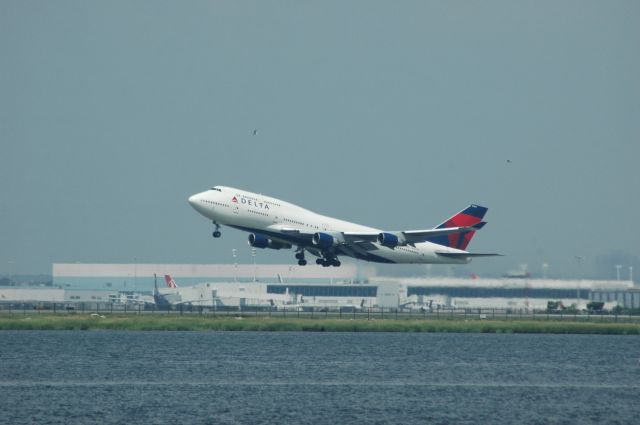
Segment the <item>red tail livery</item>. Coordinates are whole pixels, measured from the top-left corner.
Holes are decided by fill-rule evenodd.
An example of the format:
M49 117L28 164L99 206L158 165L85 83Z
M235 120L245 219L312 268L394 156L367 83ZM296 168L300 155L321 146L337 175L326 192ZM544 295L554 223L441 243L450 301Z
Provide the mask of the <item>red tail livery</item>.
M436 229L455 227L473 227L477 230L483 227L485 223L481 221L488 209L484 207L476 205L471 205L464 210L458 213L436 227ZM466 250L468 245L476 231L469 231L434 237L427 239L427 241L441 245L462 250Z
M166 275L164 277L168 288L177 288L178 286L170 275Z

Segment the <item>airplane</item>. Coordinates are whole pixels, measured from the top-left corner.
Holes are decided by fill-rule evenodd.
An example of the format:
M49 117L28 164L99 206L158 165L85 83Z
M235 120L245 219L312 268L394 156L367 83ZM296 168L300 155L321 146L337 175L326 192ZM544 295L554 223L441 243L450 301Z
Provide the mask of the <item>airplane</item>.
M160 291L157 284L157 276L154 272L154 285L153 298L156 305L167 306L172 304L176 304L182 299L176 291ZM167 287L172 288L167 280L167 276L165 276L165 280L167 283ZM178 288L177 287L172 289Z
M317 257L316 264L326 267L333 266L338 267L342 264L337 256L346 256L373 262L417 264L467 264L472 258L501 255L493 253L472 253L465 250L476 231L486 224L482 219L487 211L485 207L472 204L434 228L425 230L387 231L361 225L318 214L283 200L226 186L215 186L210 189L190 196L187 201L198 212L214 223L213 238L220 238L222 225L248 232L248 244L254 248L287 249L295 248L298 265L303 266L307 264L305 251Z
M166 283L166 288L158 288L156 273L154 275L154 290L153 297L156 305L162 306L179 305L183 304L185 305L208 306L212 305L213 301L211 294L211 290L202 285L198 285L187 287L178 286L171 275L164 275L164 279Z

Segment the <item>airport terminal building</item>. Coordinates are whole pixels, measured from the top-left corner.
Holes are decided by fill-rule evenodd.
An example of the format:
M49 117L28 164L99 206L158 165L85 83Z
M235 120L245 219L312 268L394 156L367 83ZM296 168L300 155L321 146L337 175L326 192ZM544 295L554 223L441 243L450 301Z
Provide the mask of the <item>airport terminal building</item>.
M530 279L526 278L468 279L444 277L420 277L408 278L376 276L374 268L366 264L348 263L339 268L305 267L289 265L181 264L98 264L56 263L52 267L53 285L48 288L0 288L0 303L45 301L65 303L92 302L106 304L121 303L154 303L154 288L167 292L164 275L171 275L179 287L172 294L183 303L207 306L268 306L278 300L290 299L294 304L312 308L339 308L343 306L379 307L393 309L423 309L427 308L545 310L549 301L560 302L565 306L575 305L583 310L590 301L603 301L610 307L640 308L640 289L630 281Z
M362 308L419 309L427 308L545 310L549 301L584 309L589 301L603 301L607 307L640 308L640 289L630 281L614 280L564 280L523 278L467 279L444 277L418 277L408 278L376 276L374 268L366 264L348 263L339 268L305 267L290 265L205 264L99 264L55 263L52 269L52 286L47 288L19 287L0 287L0 303L98 303L104 306L112 304L152 304L158 302L154 294L171 292L170 298L179 303L206 306L248 307L273 305L278 303L318 309L358 306ZM171 275L177 284L177 289L169 291L163 275Z
M163 275L171 275L179 286L189 286L204 282L287 282L328 283L351 281L373 273L373 267L365 265L359 267L352 263L336 268L328 268L292 265L211 264L93 264L71 263L54 263L52 267L53 286L70 288L131 290L148 291L153 290L156 279L158 283L164 285Z

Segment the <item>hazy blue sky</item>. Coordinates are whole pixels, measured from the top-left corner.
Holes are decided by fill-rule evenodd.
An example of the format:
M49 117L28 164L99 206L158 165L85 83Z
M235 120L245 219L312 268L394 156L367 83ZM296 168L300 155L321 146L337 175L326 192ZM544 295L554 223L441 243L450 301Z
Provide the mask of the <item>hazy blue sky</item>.
M231 262L231 248L240 248L240 261L250 262L245 233L227 229L219 241L210 237L211 225L186 203L187 196L221 183L279 197L328 215L386 229L429 228L472 202L488 206L487 225L468 247L473 251L499 251L506 257L477 260L462 271L494 275L526 263L535 274L548 261L550 276L579 275L577 256L585 258L581 273L591 275L604 257L638 262L640 117L640 2L634 1L216 1L0 1L0 273L51 273L51 262ZM259 262L294 262L293 252L259 251Z

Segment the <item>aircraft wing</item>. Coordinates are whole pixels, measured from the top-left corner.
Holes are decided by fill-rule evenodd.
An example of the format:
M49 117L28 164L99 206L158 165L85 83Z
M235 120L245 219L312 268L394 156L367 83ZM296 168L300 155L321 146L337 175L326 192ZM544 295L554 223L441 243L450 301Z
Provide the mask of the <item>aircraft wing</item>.
M295 227L282 225L276 224L278 225L274 225L268 226L268 229L286 234L294 234L298 235L301 234L310 233L302 229Z
M438 228L423 230L414 230L395 232L390 232L390 233L403 235L407 243L411 244L423 242L429 238L439 236L476 231L482 228L487 222L480 222L471 226L459 227ZM365 233L353 232L344 232L345 239L350 242L377 242L380 232L373 233L369 232Z
M341 232L344 239L339 249L344 253L354 257L356 253L364 255L371 251L379 249L378 244L378 237L381 232ZM432 237L470 232L473 232L482 228L487 222L480 222L470 226L439 228L424 230L413 230L397 232L392 233L404 239L406 244L414 245L412 244L423 242ZM300 243L307 245L307 249L314 255L320 256L320 251L311 246L311 240L315 232L308 229L300 228L287 225L276 224L276 225L269 226L269 230L280 234L283 241L291 243ZM500 254L483 254L438 252L438 254L450 258L459 258L498 255ZM273 235L274 239L279 239L277 235Z
M301 228L285 225L275 224L277 225L272 225L267 227L268 230L277 233L284 235L289 236L296 238L307 239L311 239L311 238L315 232L307 229Z
M372 243L368 242L354 242L356 243L351 242L344 245L342 245L338 248L341 252L345 254L353 257L357 257L356 253L358 254L366 256L369 252L374 251L380 249Z
M314 233L307 230L291 226L278 224L273 224L275 225L268 226L265 233L274 240L292 244L303 244L305 245L310 244Z
M343 232L346 241L351 243L364 242L377 242L377 238L380 232L371 233L371 232L364 233L360 232Z

